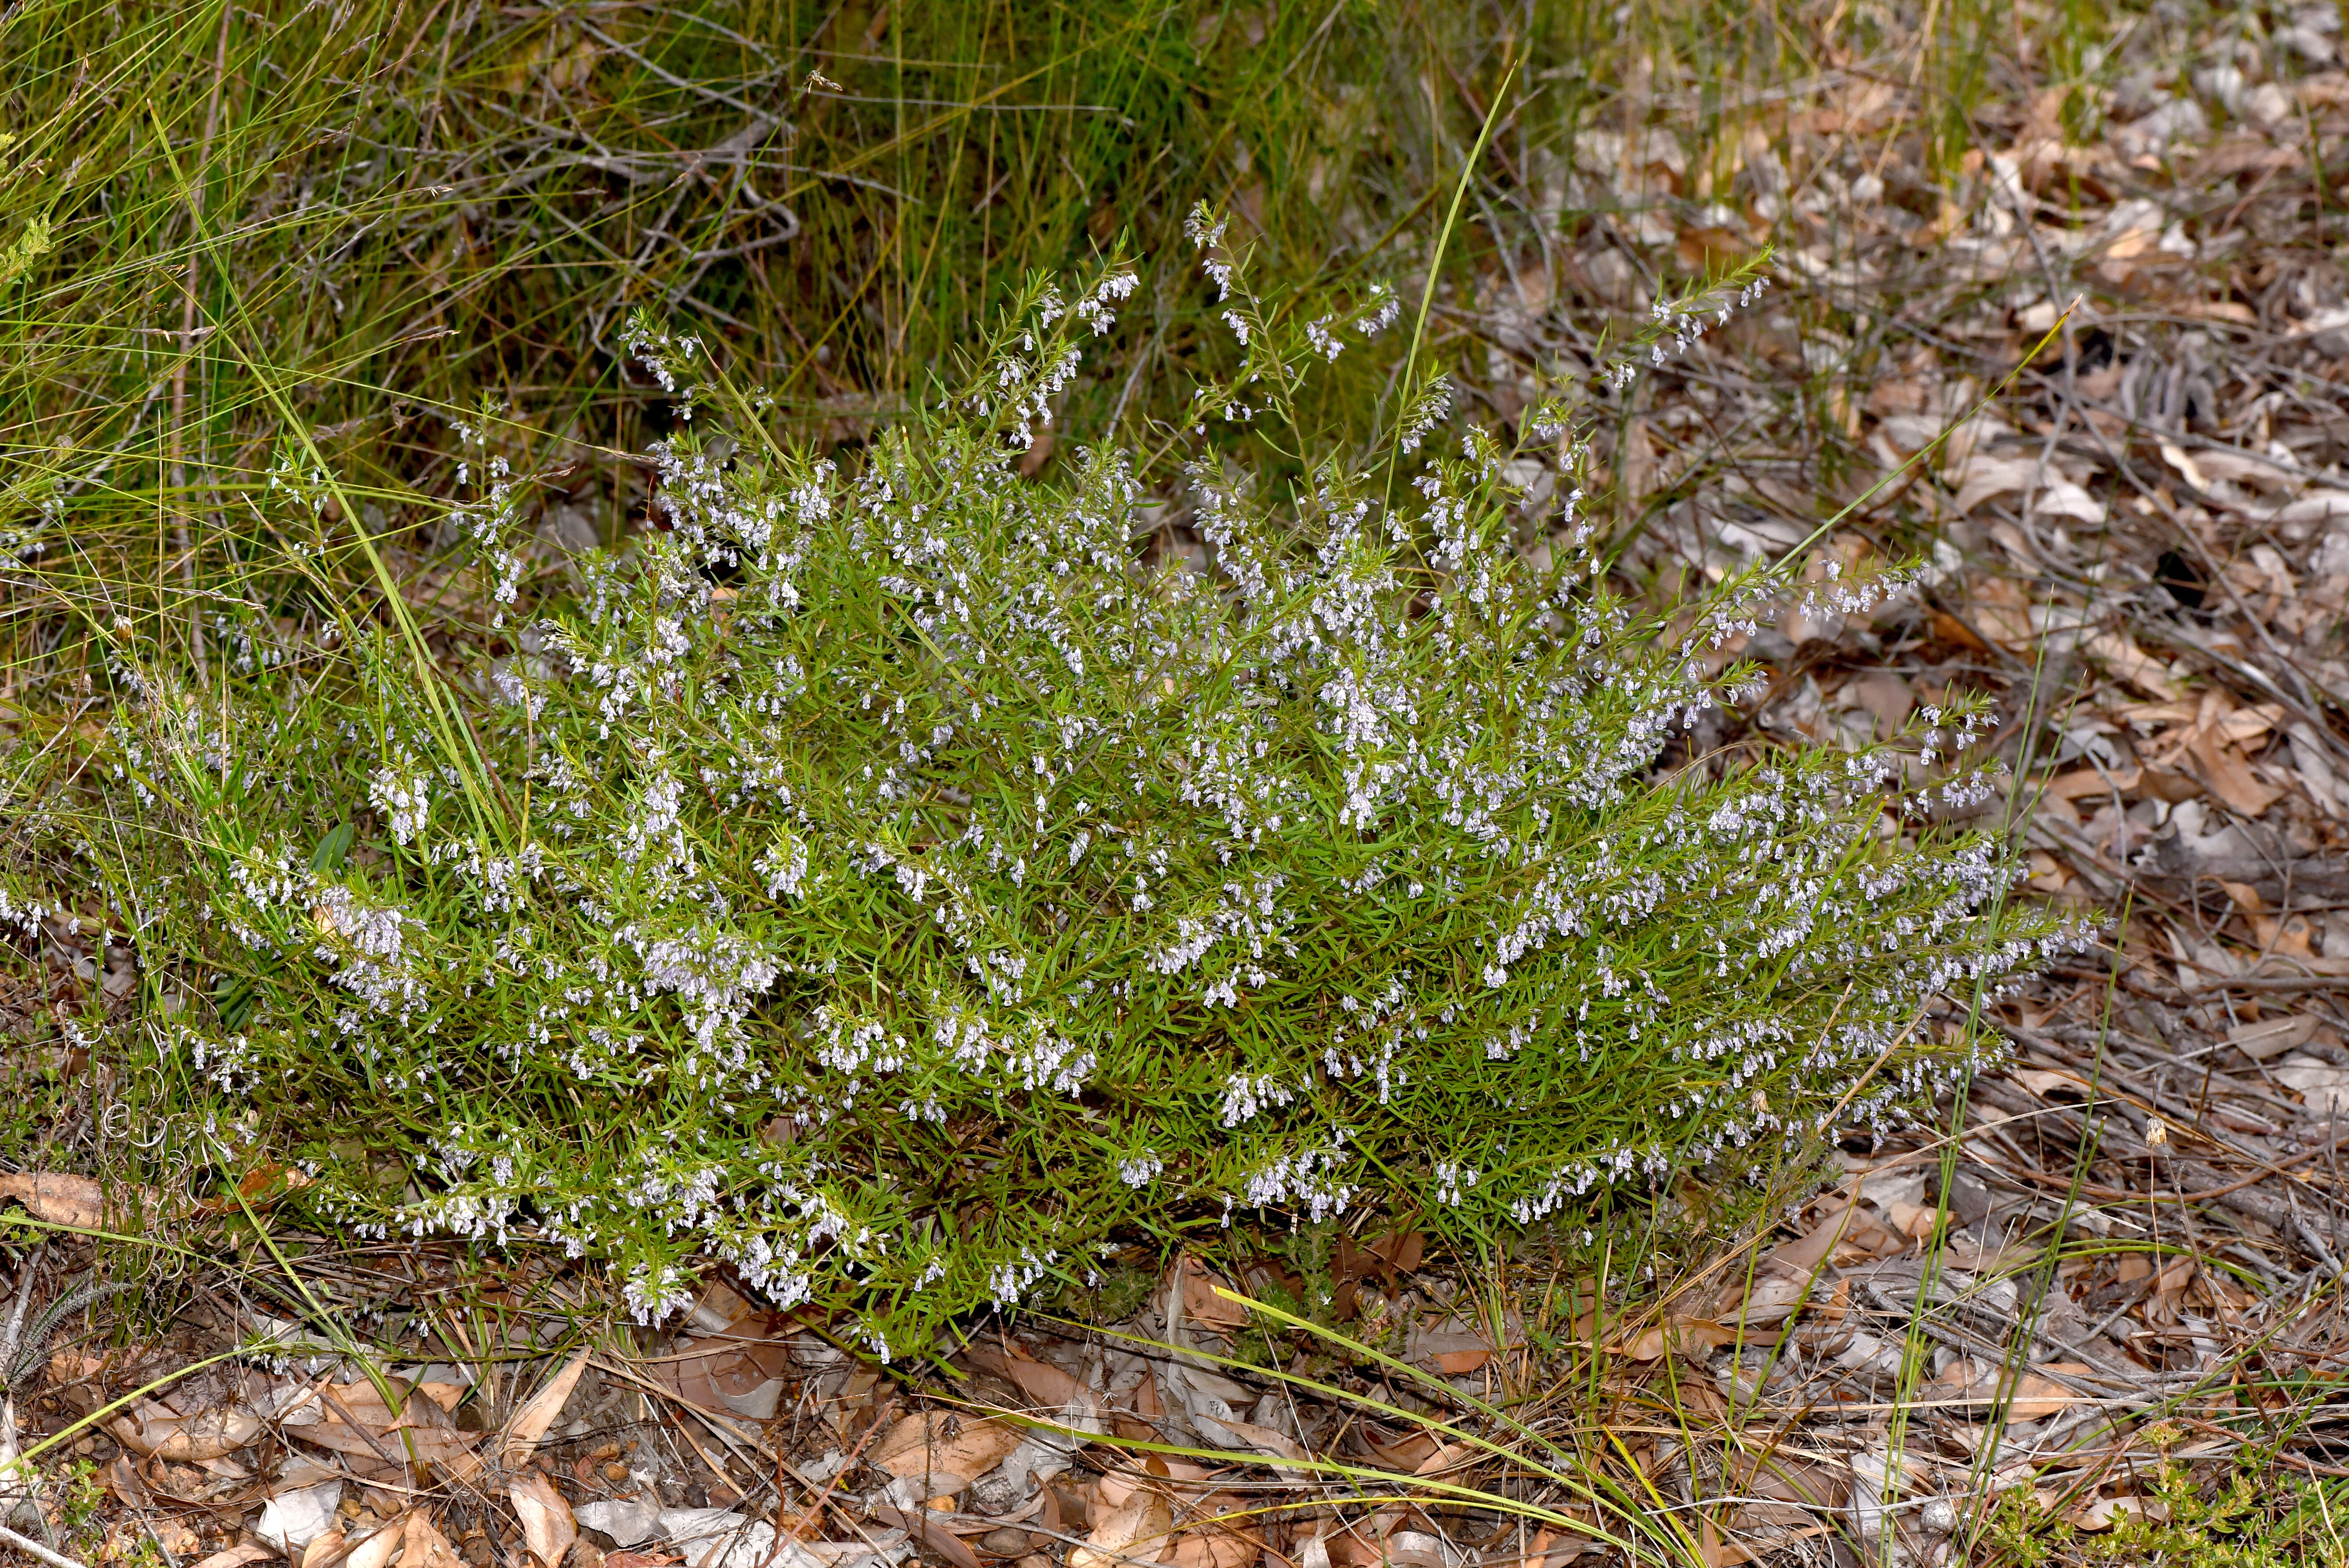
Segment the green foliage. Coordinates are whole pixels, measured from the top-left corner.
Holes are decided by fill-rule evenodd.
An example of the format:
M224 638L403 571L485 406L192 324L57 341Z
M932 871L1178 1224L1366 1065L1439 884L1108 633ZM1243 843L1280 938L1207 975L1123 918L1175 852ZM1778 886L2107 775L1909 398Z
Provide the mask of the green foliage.
M67 1463L55 1479L48 1494L60 1542L68 1550L90 1555L104 1551L109 1542L108 1517L110 1496L98 1464L78 1459ZM150 1535L142 1531L115 1538L114 1550L107 1553L107 1561L121 1563L124 1568L161 1568L165 1561Z
M2086 1532L2040 1505L2026 1488L2004 1493L1987 1519L1983 1542L1992 1558L2029 1568L2076 1563L2085 1568L2284 1568L2312 1562L2333 1566L2349 1557L2344 1545L2342 1509L2349 1501L2340 1482L2323 1482L2273 1471L2271 1453L2248 1446L2215 1474L2164 1456L2139 1506L2120 1513L2109 1531Z
M884 1353L921 1348L941 1321L1074 1279L1121 1241L1164 1246L1241 1214L1315 1222L1372 1205L1461 1238L1567 1215L1605 1223L1610 1193L1897 1115L1970 1064L1923 1016L1944 986L2000 982L2075 934L1998 897L2005 877L1987 838L1885 830L1988 788L1961 759L1977 716L1930 710L1889 749L1795 752L1725 771L1658 766L1672 738L1750 673L1713 652L1787 585L1749 573L1665 623L1615 598L1577 511L1578 446L1547 508L1507 477L1571 427L1569 404L1535 411L1516 455L1472 426L1451 451L1438 377L1363 450L1301 446L1297 390L1398 314L1385 290L1260 306L1216 220L1192 225L1223 300L1226 368L1189 397L1187 502L1208 560L1155 548L1127 454L1086 449L1050 483L1016 468L1136 275L1113 265L1070 293L1033 281L953 392L885 431L852 473L779 441L697 344L639 319L632 349L678 401L680 434L655 449L667 529L599 559L499 657L445 681L406 631L347 622L305 640L257 614L226 618L207 686L109 626L125 700L101 742L21 748L16 810L102 891L154 971L148 1008L120 1047L170 1086L151 1111L208 1159L256 1144L318 1177L306 1196L361 1229L541 1233L611 1262L647 1317L684 1300L697 1250L728 1258L775 1299L838 1308ZM476 543L485 640L516 603L519 486L478 428L464 428L481 490L452 521ZM273 521L289 546L241 595L254 603L327 548L329 522L289 488ZM1754 293L1740 277L1657 315L1631 352L1661 360ZM1300 458L1313 482L1278 493L1216 453L1228 428ZM1850 612L1883 587L1830 581L1815 591Z

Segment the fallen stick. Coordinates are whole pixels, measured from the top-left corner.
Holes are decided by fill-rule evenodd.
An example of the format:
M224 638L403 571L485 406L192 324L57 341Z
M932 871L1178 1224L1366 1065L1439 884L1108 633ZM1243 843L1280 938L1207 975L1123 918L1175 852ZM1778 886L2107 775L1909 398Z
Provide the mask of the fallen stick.
M12 1547L56 1568L85 1568L84 1564L55 1552L36 1542L22 1535L5 1526L0 1526L0 1543Z

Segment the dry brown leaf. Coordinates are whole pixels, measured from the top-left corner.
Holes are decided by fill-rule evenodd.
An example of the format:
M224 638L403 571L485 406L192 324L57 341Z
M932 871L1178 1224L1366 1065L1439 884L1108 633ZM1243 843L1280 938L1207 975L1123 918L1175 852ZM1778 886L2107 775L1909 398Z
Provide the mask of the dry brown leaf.
M150 1518L143 1526L152 1532L156 1543L161 1546L176 1559L193 1555L200 1543L200 1537L194 1525L187 1520L162 1516Z
M196 1212L212 1214L228 1214L268 1207L288 1194L311 1185L316 1179L299 1169L264 1161L239 1180L233 1194L198 1201L191 1206Z
M118 1456L107 1472L108 1485L120 1501L136 1508L149 1507L150 1501L148 1491L131 1460L127 1456Z
M872 1507L874 1518L903 1530L926 1546L930 1553L946 1560L954 1568L981 1568L977 1557L969 1546L927 1509L901 1510L891 1504L882 1502Z
M421 1508L407 1514L403 1530L403 1547L399 1568L466 1568L453 1545L435 1525Z
M1064 1408L1085 1390L1085 1387L1076 1377L1060 1367L1016 1351L1007 1354L975 1346L965 1353L965 1359L976 1368L993 1374L1015 1385L1034 1405L1055 1411Z
M2020 586L2000 575L1972 584L1970 619L1982 634L1971 639L1988 652L1986 637L2014 652L2026 649L2036 640L2029 616L2030 602Z
M518 1465L534 1450L574 1390L591 1353L583 1347L511 1417L502 1434L499 1447L502 1461L510 1466Z
M445 1412L452 1414L467 1390L466 1386L461 1384L428 1380L414 1384L414 1392L429 1399Z
M255 1542L245 1542L213 1553L192 1564L191 1568L244 1568L248 1564L264 1560L275 1555L273 1550ZM381 1568L379 1563L369 1568Z
M1830 1209L1817 1224L1799 1237L1775 1245L1762 1260L1759 1268L1794 1277L1806 1277L1824 1267L1847 1222L1858 1215L1856 1195L1840 1206Z
M1247 1309L1218 1291L1232 1291L1229 1282L1212 1273L1197 1259L1185 1255L1176 1265L1181 1271L1183 1312L1191 1322L1214 1333L1226 1335L1247 1327Z
M1309 1457L1295 1440L1277 1429L1238 1419L1222 1420L1195 1413L1192 1419L1204 1435L1231 1449L1254 1451L1289 1460L1305 1461Z
M2046 480L2049 470L2035 459L2027 457L1998 457L1977 449L1945 469L1945 477L1956 486L1955 509L1963 513L1997 496L2019 491L2026 492Z
M1889 670L1876 670L1847 682L1838 692L1838 699L1868 714L1874 723L1874 736L1879 740L1888 739L1896 733L1917 704L1914 691L1903 678Z
M967 1483L993 1470L1019 1445L1020 1433L1004 1422L983 1418L962 1418L958 1429L948 1435L949 1417L934 1411L905 1417L874 1443L866 1461L895 1477L945 1473L958 1476Z
M347 1537L341 1528L334 1528L311 1541L297 1551L300 1568L334 1568L344 1562L349 1548Z
M1392 1284L1399 1282L1400 1276L1415 1271L1424 1257L1425 1237L1422 1231L1392 1232L1361 1243L1341 1235L1337 1243L1331 1260L1331 1273L1346 1280L1358 1280L1378 1275Z
M1479 1370L1497 1354L1522 1342L1521 1326L1512 1316L1504 1326L1510 1346L1496 1346L1481 1324L1456 1315L1413 1327L1407 1338L1404 1358L1415 1365L1437 1370L1447 1376L1460 1376Z
M2295 914L2253 916L2251 923L2255 937L2261 950L2271 955L2303 959L2314 959L2313 944L2315 930L2306 915Z
M2086 1093L2087 1086L2076 1074L2054 1070L2011 1067L2005 1074L2007 1078L2043 1099L2056 1093L2078 1095Z
M525 1546L543 1568L557 1568L578 1532L572 1510L545 1476L533 1470L523 1470L512 1480L509 1498L523 1531Z
M1936 1400L1973 1402L1960 1412L1970 1419L1987 1419L2006 1373L2004 1367L1969 1358L1952 1364L1943 1377L1930 1387ZM2039 1372L2027 1372L2013 1383L2005 1418L2009 1423L2039 1418L2069 1408L2082 1397ZM2048 1363L2044 1370L2085 1375L2093 1369L2075 1363Z
M1647 419L1643 417L1634 417L1629 423L1620 445L1620 462L1623 491L1626 500L1635 505L1649 490L1658 467L1653 443L1648 433Z
M1826 1284L1805 1275L1757 1269L1749 1289L1734 1287L1725 1293L1718 1315L1731 1325L1744 1324L1748 1329L1775 1325L1793 1315L1815 1294L1825 1294Z
M319 1400L320 1419L292 1429L296 1439L355 1459L388 1457L404 1465L410 1451L419 1461L445 1465L471 1460L479 1435L456 1430L438 1404L412 1391L404 1397L400 1411L395 1415L370 1383L359 1381L327 1388L333 1398ZM356 1427L343 1418L346 1411L357 1422Z
M1216 1532L1187 1533L1174 1542L1170 1553L1163 1560L1182 1568L1245 1568L1265 1553L1261 1540L1250 1534Z
M2141 769L2127 768L2101 770L2095 768L2085 768L2055 777L2048 781L2044 792L2048 798L2061 800L2107 798L2116 790L2125 793L2137 788L2142 773Z
M0 1200L16 1199L34 1218L54 1224L86 1230L104 1229L108 1212L103 1189L93 1178L71 1173L30 1171L0 1175Z
M1847 1193L1841 1202L1826 1205L1818 1221L1806 1234L1774 1247L1756 1265L1755 1274L1803 1280L1834 1264L1845 1264L1883 1256L1905 1250L1906 1241L1878 1221L1859 1201L1857 1193Z
M1894 1199L1887 1202L1885 1208L1896 1232L1914 1239L1922 1240L1930 1236L1940 1225L1946 1211L1941 1208Z
M1442 1445L1427 1432L1420 1430L1409 1432L1392 1443L1383 1442L1372 1437L1369 1428L1357 1424L1348 1428L1348 1440L1358 1443L1382 1468L1413 1473L1432 1455L1439 1452Z
M2147 654L2124 632L2107 628L2085 633L2080 641L2084 651L2103 662L2114 674L2153 698L2173 700L2179 695L2174 670Z
M792 1363L785 1336L793 1330L789 1318L746 1308L704 1337L679 1339L674 1354L648 1365L647 1373L693 1405L759 1420L772 1418Z
M1662 1324L1650 1326L1629 1341L1614 1346L1618 1353L1642 1363L1661 1358L1668 1349L1685 1357L1700 1359L1723 1346L1734 1342L1738 1336L1736 1328L1708 1319L1675 1315Z
M1171 1509L1165 1498L1154 1491L1138 1491L1095 1525L1083 1544L1071 1549L1067 1568L1112 1568L1120 1558L1153 1563L1166 1550L1173 1522Z
M2256 1060L2264 1061L2306 1044L2313 1036L2320 1020L2313 1014L2297 1014L2272 1017L2237 1026L2227 1034L2227 1042Z
M2150 1303L2158 1308L2165 1323L2177 1321L2179 1299L2197 1276L2199 1260L2189 1255L2172 1258L2155 1278L2149 1295Z
M2168 1516L2167 1506L2157 1500L2129 1496L2094 1500L2075 1510L2066 1517L2075 1528L2091 1532L2102 1532L2132 1517L2165 1520Z
M2248 761L2235 745L2215 733L2207 731L2191 741L2187 750L2205 783L2230 809L2250 819L2261 816L2287 791L2261 780L2251 773Z
M404 1542L405 1520L405 1516L385 1525L353 1548L344 1560L343 1568L387 1568Z
M2256 913L2265 906L2255 886L2245 882L2221 878L2214 878L2231 902L2248 913Z
M1434 1449L1413 1467L1413 1474L1422 1477L1436 1475L1459 1464L1468 1456L1470 1449L1466 1443L1439 1443Z
M221 1458L254 1441L263 1430L263 1422L249 1411L233 1408L202 1412L188 1417L176 1416L153 1402L142 1400L133 1407L131 1413L109 1422L108 1429L128 1449L142 1456L159 1456L169 1460L190 1461Z

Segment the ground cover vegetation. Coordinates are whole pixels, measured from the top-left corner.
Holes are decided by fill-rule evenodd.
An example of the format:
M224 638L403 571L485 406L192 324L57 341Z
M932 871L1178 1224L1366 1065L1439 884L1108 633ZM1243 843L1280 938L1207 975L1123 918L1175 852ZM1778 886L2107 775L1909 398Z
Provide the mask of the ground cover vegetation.
M892 423L849 473L764 442L749 405L699 384L701 346L639 321L632 351L697 408L656 450L663 530L623 558L590 554L577 596L545 601L506 657L438 689L394 635L330 623L319 651L223 616L211 690L122 646L123 700L103 748L52 748L19 798L51 801L55 863L93 868L156 982L127 1059L171 1087L139 1111L168 1142L226 1138L303 1169L316 1202L366 1233L535 1229L617 1264L647 1320L689 1304L695 1251L729 1260L782 1309L815 1299L879 1353L924 1348L939 1323L1070 1276L1140 1235L1169 1249L1202 1220L1322 1223L1359 1205L1485 1233L1556 1215L1604 1223L1615 1188L1898 1117L1970 1065L1925 1014L1951 988L1994 987L2075 938L2058 918L1998 898L2006 874L1987 836L1887 835L1887 810L1923 820L1987 791L1965 758L1976 714L1928 712L1883 751L1804 751L1740 770L1650 777L1667 743L1753 670L1711 655L1780 594L1757 570L1661 624L1630 614L1571 517L1551 563L1529 560L1492 438L1420 462L1449 390L1439 381L1403 406L1384 449L1309 457L1317 488L1283 506L1252 499L1245 475L1195 465L1186 484L1208 560L1145 562L1131 462L1106 448L1075 456L1059 482L1021 478L1015 463L1137 275L1118 266L1080 284L1034 285L942 411ZM1194 431L1241 419L1295 443L1288 388L1396 315L1391 297L1271 321L1204 208L1194 222L1244 353L1194 400ZM500 577L480 633L494 638L519 571L513 487L494 456L460 526ZM1728 318L1748 289L1660 313L1665 346ZM1834 581L1813 596L1860 611L1884 585ZM238 597L274 597L265 555ZM51 848L28 808L17 823L27 850Z
M318 438L339 408L295 403L249 288L208 309L191 282L234 264L228 206L188 197L182 351L202 328L275 418L268 467L172 530L181 607L153 600L121 541L53 495L47 518L97 574L72 586L119 601L78 649L107 740L26 737L10 913L26 932L98 892L143 976L106 1049L149 1084L129 1113L190 1158L295 1161L320 1204L358 1228L504 1236L514 1221L618 1264L640 1315L664 1317L689 1295L691 1251L713 1248L787 1307L814 1296L884 1353L1050 1274L1072 1280L1136 1226L1171 1245L1205 1206L1326 1222L1355 1204L1519 1225L1746 1148L1919 1104L1970 1059L1925 1012L1951 985L1995 985L2052 948L2060 925L2000 899L2004 868L1987 837L1887 837L1885 810L1927 821L1986 788L1935 769L1973 737L1973 713L1928 711L1895 757L1801 751L1733 774L1652 773L1669 740L1753 671L1713 655L1770 605L1776 573L1757 569L1659 619L1619 603L1580 515L1585 380L1619 395L1761 292L1743 277L1654 307L1626 357L1574 366L1500 438L1451 415L1451 377L1419 364L1430 288L1377 408L1340 418L1300 399L1402 309L1383 278L1257 299L1241 276L1257 245L1202 204L1184 216L1231 365L1195 334L1187 397L1150 387L1155 451L1074 447L1051 475L1022 472L1040 438L1103 414L1067 393L1142 274L1023 284L964 371L908 383L855 454L817 455L763 386L705 406L720 340L670 332L657 309L747 326L709 291L637 304L607 356L657 384L672 429L650 446L649 531L578 557L579 582L524 593L528 485L488 423L543 418L535 397L412 414L453 437L450 506L427 547L465 577L428 634L386 555L398 533L357 448ZM384 130L340 135L332 255L375 243L408 179ZM1201 561L1152 548L1143 468L1189 510ZM782 197L739 133L738 199L788 238ZM1885 589L1834 564L1808 595L1851 614ZM693 102L743 97L683 59L650 69ZM364 79L394 36L344 25L341 71ZM340 378L362 428L386 412L364 360ZM160 484L181 480L190 432L174 423ZM385 316L327 291L306 315ZM1123 65L1092 87L1138 107ZM562 288L585 261L535 256ZM978 299L932 315L980 325ZM1174 373L1139 357L1126 384Z
M8 810L10 1307L0 1362L26 1428L8 1525L84 1556L426 1563L680 1550L688 1561L1346 1563L1812 1560L2300 1561L2340 1555L2328 1387L2336 1347L2344 743L2339 24L2328 9L2085 8L1920 6L398 8L11 10L7 52Z

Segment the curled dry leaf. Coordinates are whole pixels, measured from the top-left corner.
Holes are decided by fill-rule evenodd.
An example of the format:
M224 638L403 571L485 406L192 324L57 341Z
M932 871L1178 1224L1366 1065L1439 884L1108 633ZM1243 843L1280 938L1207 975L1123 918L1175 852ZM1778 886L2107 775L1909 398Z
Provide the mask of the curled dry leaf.
M653 1537L660 1529L660 1509L657 1499L647 1494L583 1502L575 1511L576 1522L610 1537L620 1547L633 1547Z
M502 1433L500 1446L502 1457L509 1466L519 1464L534 1450L573 1393L586 1365L589 1351L583 1347L543 1387L512 1416Z
M410 1391L403 1395L398 1412L386 1406L372 1385L362 1380L326 1388L333 1398L317 1401L317 1419L292 1427L298 1440L355 1458L378 1459L388 1454L395 1462L405 1463L411 1452L417 1461L447 1465L470 1460L478 1436L456 1430L448 1415L433 1401Z
M874 1517L894 1525L922 1542L933 1553L956 1568L981 1568L978 1557L968 1544L924 1509L901 1510L885 1503L874 1507Z
M509 1495L513 1510L523 1528L525 1546L543 1568L557 1568L578 1532L571 1509L545 1476L533 1470L524 1470L512 1482Z
M1188 1321L1211 1333L1228 1335L1247 1327L1247 1309L1219 1291L1236 1293L1229 1282L1213 1273L1198 1259L1185 1255L1175 1265L1180 1272L1182 1309Z
M131 1460L127 1455L118 1457L107 1471L107 1485L120 1501L134 1508L144 1508L150 1505L151 1499Z
M1070 1550L1068 1568L1110 1568L1120 1561L1154 1563L1166 1549L1173 1522L1171 1508L1164 1497L1154 1491L1141 1490L1107 1514L1089 1533L1084 1543Z
M672 1354L646 1365L646 1374L694 1406L758 1420L772 1419L794 1363L790 1340L798 1326L791 1317L756 1309L734 1293L712 1284L688 1318L692 1337L679 1337Z
M2313 1037L2320 1020L2313 1012L2272 1016L2238 1026L2227 1032L2227 1043L2256 1060L2261 1062L2306 1044Z
M1709 1319L1675 1316L1662 1324L1651 1326L1614 1347L1617 1352L1640 1363L1656 1360L1671 1350L1687 1358L1702 1360L1720 1346L1733 1343L1738 1336L1737 1329Z
M965 1359L974 1367L1009 1381L1036 1405L1057 1412L1074 1401L1086 1387L1075 1376L1056 1366L1020 1353L1005 1354L975 1346L965 1353Z
M161 1208L161 1195L151 1189L118 1187L110 1205L105 1189L93 1178L67 1172L29 1171L0 1174L0 1201L15 1200L34 1218L54 1224L84 1230L103 1230L113 1222L141 1213L152 1213Z
M132 1408L131 1413L108 1422L108 1430L129 1449L143 1457L157 1456L178 1462L221 1459L254 1440L264 1429L260 1418L243 1408L222 1408L181 1418L150 1401L141 1400Z
M398 1568L466 1568L451 1542L435 1526L423 1510L418 1508L406 1515L403 1529L403 1547Z
M2317 1119L2328 1119L2349 1109L2349 1072L2320 1058L2294 1054L2270 1073L2276 1082L2302 1096L2305 1115Z
M382 1527L350 1549L343 1561L343 1568L388 1568L404 1540L405 1520L404 1516Z
M1783 1273L1775 1270L1758 1271L1741 1296L1733 1290L1725 1294L1722 1315L1732 1326L1742 1324L1749 1330L1783 1323L1816 1295L1825 1295L1829 1288L1823 1281L1816 1283L1806 1274Z
M1222 1420L1202 1414L1194 1414L1193 1422L1203 1436L1226 1449L1242 1453L1253 1452L1278 1460L1303 1462L1309 1458L1297 1441L1277 1429L1239 1419Z
M1176 1541L1165 1560L1178 1568L1245 1568L1264 1554L1263 1543L1256 1536L1234 1532L1187 1533Z
M1377 1276L1392 1287L1399 1286L1401 1277L1416 1270L1425 1255L1424 1233L1416 1231L1392 1232L1362 1243L1342 1235L1337 1243L1330 1266L1332 1274L1348 1283Z
M274 1555L271 1549L255 1542L245 1542L212 1554L192 1564L192 1568L244 1568L248 1564L262 1561ZM368 1568L382 1568L382 1563L374 1563Z
M298 1551L299 1568L337 1568L346 1561L350 1543L344 1531L338 1527L332 1527ZM289 1553L289 1558L298 1554Z
M688 1568L771 1568L779 1553L779 1542L774 1527L730 1509L708 1507L663 1509L659 1516L659 1531L682 1553Z
M898 1478L947 1472L968 1481L994 1469L1020 1444L1020 1432L999 1420L965 1418L949 1436L949 1418L935 1412L908 1416L898 1422L875 1443L866 1460L876 1468Z
M1511 1314L1504 1336L1510 1345L1496 1346L1483 1326L1459 1315L1450 1316L1424 1326L1414 1326L1407 1337L1404 1358L1414 1365L1449 1376L1460 1376L1478 1371L1504 1348L1513 1348L1519 1340L1521 1325Z
M1423 1430L1413 1430L1390 1442L1369 1423L1350 1423L1344 1435L1347 1445L1368 1454L1379 1467L1412 1473L1431 1455L1438 1452L1442 1445L1433 1436Z
M1971 1402L1961 1411L1971 1419L1988 1418L2002 1384L2002 1367L1971 1358L1954 1363L1930 1391L1937 1399ZM2061 1412L2083 1397L2052 1378L2028 1372L2014 1383L2006 1413L2008 1422L2032 1420ZM2049 1363L2047 1371L2086 1376L2094 1369L2077 1363Z

